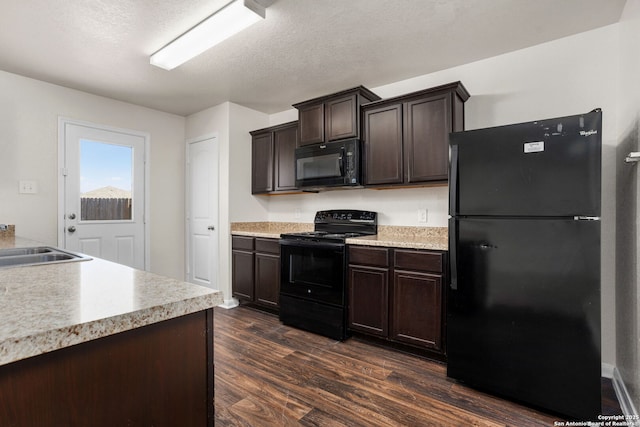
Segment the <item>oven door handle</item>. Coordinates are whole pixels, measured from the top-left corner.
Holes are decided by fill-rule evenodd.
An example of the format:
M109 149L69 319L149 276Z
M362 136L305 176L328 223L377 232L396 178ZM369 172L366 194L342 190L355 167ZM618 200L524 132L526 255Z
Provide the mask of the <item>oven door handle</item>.
M280 239L279 242L281 246L298 247L302 248L325 249L341 251L344 251L345 243L318 242L314 241L294 240Z

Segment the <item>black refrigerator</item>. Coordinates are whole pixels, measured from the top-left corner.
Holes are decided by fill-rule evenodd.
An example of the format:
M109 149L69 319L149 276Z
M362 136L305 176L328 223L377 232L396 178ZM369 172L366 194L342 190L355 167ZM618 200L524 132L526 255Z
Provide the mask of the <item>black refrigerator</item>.
M601 109L584 114L450 134L451 155L450 176L450 279L447 309L447 375L472 386L576 420L593 420L601 413L600 249L601 173Z

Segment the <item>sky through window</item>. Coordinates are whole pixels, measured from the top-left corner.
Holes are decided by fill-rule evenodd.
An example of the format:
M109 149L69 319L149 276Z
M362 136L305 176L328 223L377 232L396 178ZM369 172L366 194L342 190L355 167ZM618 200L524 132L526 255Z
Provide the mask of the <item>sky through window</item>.
M82 193L110 186L127 191L131 191L132 171L132 163L133 151L132 147L98 142L86 140L80 140L80 191Z

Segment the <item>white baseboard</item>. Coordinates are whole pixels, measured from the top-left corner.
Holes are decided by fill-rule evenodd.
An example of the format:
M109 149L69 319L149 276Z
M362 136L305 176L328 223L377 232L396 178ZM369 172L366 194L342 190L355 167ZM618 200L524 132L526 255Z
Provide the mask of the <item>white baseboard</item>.
M617 368L614 366L612 370L612 383L623 413L629 420L638 420L638 412L634 405L633 401ZM629 426L639 426L640 422L637 421L628 423ZM603 371L604 369L604 363L603 365Z
M239 301L233 298L229 299L225 299L222 305L221 303L218 307L224 308L227 309L231 309L236 307L239 305Z
M614 369L616 368L612 365L604 362L601 365L601 376L607 378L612 379L614 374Z

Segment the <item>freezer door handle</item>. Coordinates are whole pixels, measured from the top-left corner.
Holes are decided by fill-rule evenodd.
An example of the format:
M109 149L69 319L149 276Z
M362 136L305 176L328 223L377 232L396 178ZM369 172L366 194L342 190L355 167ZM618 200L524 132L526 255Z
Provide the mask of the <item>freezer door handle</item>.
M492 245L488 243L480 243L478 247L482 250L496 249L498 247L493 245Z
M450 271L450 289L456 291L457 287L457 226L455 218L449 218L449 249Z
M451 145L451 156L449 172L449 212L451 216L457 215L457 202L458 196L457 192L458 170L458 145Z

